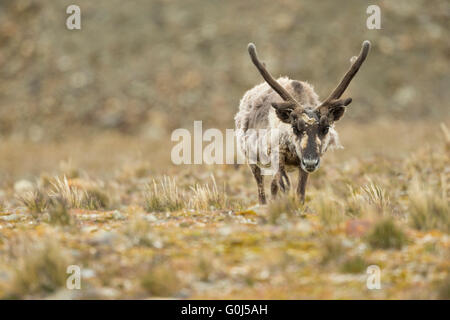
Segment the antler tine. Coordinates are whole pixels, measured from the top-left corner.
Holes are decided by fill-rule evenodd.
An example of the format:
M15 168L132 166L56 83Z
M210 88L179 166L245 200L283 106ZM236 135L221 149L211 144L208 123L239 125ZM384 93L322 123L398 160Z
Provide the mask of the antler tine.
M346 89L351 81L358 71L360 67L365 60L369 52L371 44L368 40L365 40L362 45L362 48L360 53L356 60L352 64L350 68L342 79L338 86L337 86L326 100L328 102L332 100L339 99Z
M278 83L267 70L264 65L264 64L259 61L256 51L256 46L252 43L248 43L248 51L250 55L252 61L258 70L267 83L279 94L284 101L290 101L298 105L297 101L293 98L291 94Z

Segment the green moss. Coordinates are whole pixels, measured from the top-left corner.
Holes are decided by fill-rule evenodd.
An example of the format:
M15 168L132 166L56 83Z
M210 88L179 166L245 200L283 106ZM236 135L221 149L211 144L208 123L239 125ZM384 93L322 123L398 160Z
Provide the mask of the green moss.
M366 239L368 243L372 248L387 249L399 249L403 247L408 241L408 240L404 232L390 219L386 219L377 223L369 234Z
M365 272L365 271L369 265L365 259L360 256L356 256L348 259L341 265L340 271L344 273L349 273L356 274Z

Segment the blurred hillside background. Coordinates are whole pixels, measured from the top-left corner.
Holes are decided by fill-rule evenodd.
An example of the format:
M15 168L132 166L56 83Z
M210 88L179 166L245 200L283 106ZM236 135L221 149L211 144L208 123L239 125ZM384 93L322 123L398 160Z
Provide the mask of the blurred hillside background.
M359 52L363 39L371 40L373 48L369 58L346 93L355 99L347 119L371 120L377 117L401 120L438 119L448 116L450 96L450 44L448 40L450 1L366 1L354 0L337 3L333 1L206 0L98 1L0 0L0 134L19 140L35 141L61 139L69 135L110 130L160 139L179 126L192 127L192 120L203 120L206 126L234 128L233 116L243 93L262 80L249 59L246 48L248 42L255 42L262 58L274 75L287 75L295 79L306 80L313 84L322 99L329 93L349 66L349 58ZM65 26L66 9L69 4L78 4L82 12L82 30L68 31ZM377 3L381 9L382 30L367 30L366 25L366 7Z
M257 0L0 0L0 299L44 298L55 299L227 298L238 299L450 299L450 116L449 112L450 90L450 0L335 1ZM310 82L322 99L328 95L348 69L351 57L358 54L364 39L372 41L371 53L344 95L355 99L343 120L336 124L344 149L326 153L321 168L308 179L305 207L289 195L270 200L268 206L259 206L255 180L247 166L219 165L173 165L171 158L173 128L193 129L193 120L203 120L203 128L234 128L234 116L243 93L263 80L249 59L246 44L254 42L272 74ZM82 266L82 290L66 290L68 264ZM80 6L82 30L66 29L66 8L73 4ZM367 266L376 265L382 269L382 290L367 290ZM367 30L367 9L372 3L381 6L381 30ZM291 174L292 187L297 183L297 172ZM269 198L270 182L266 178L266 194Z

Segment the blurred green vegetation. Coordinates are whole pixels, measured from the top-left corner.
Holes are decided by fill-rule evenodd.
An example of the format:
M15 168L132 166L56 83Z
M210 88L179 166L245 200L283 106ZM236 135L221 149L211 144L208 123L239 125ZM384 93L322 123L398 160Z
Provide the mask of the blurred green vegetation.
M75 1L1 0L0 5L0 135L36 140L60 137L71 128L95 130L111 129L134 134L144 134L157 138L179 126L190 126L193 120L204 120L207 125L234 128L233 117L243 93L262 80L251 63L246 52L247 42L254 41L272 73L310 82L322 98L332 90L348 67L350 57L357 54L364 39L372 40L373 48L368 60L345 94L355 98L347 117L362 120L383 116L399 119L440 118L448 115L450 76L449 70L450 44L448 40L450 4L447 0L375 1L381 8L382 30L366 29L366 7L374 2L355 0L346 1L252 0L183 0L121 1L117 0ZM82 13L82 30L68 31L65 26L66 7L71 4L80 5Z

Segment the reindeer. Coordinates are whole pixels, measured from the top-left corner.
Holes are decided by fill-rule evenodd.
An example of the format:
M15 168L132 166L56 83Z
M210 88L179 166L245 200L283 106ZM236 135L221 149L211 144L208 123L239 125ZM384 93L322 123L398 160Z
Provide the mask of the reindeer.
M286 171L299 170L299 180L296 192L303 203L305 199L305 193L308 176L319 168L321 156L329 149L341 147L334 123L342 118L347 106L352 102L351 98L341 99L342 95L366 58L370 49L370 42L366 40L363 44L359 56L351 58L351 66L339 84L323 102L320 101L312 86L306 82L294 80L284 77L275 80L267 70L265 64L260 62L257 55L255 46L252 42L247 47L252 61L266 82L258 85L246 92L240 102L239 110L234 118L237 131L237 137L240 148L248 160L248 150L257 146L254 129L265 129L269 131L273 129L278 129L279 135L277 140L279 148L277 172L273 175L271 186L271 193L273 198L277 197L278 190L285 192L290 188L290 182ZM262 165L256 161L256 163L248 163L257 183L259 203L265 205L266 199L264 188L264 176L261 171ZM270 147L266 146L267 152L271 152Z

